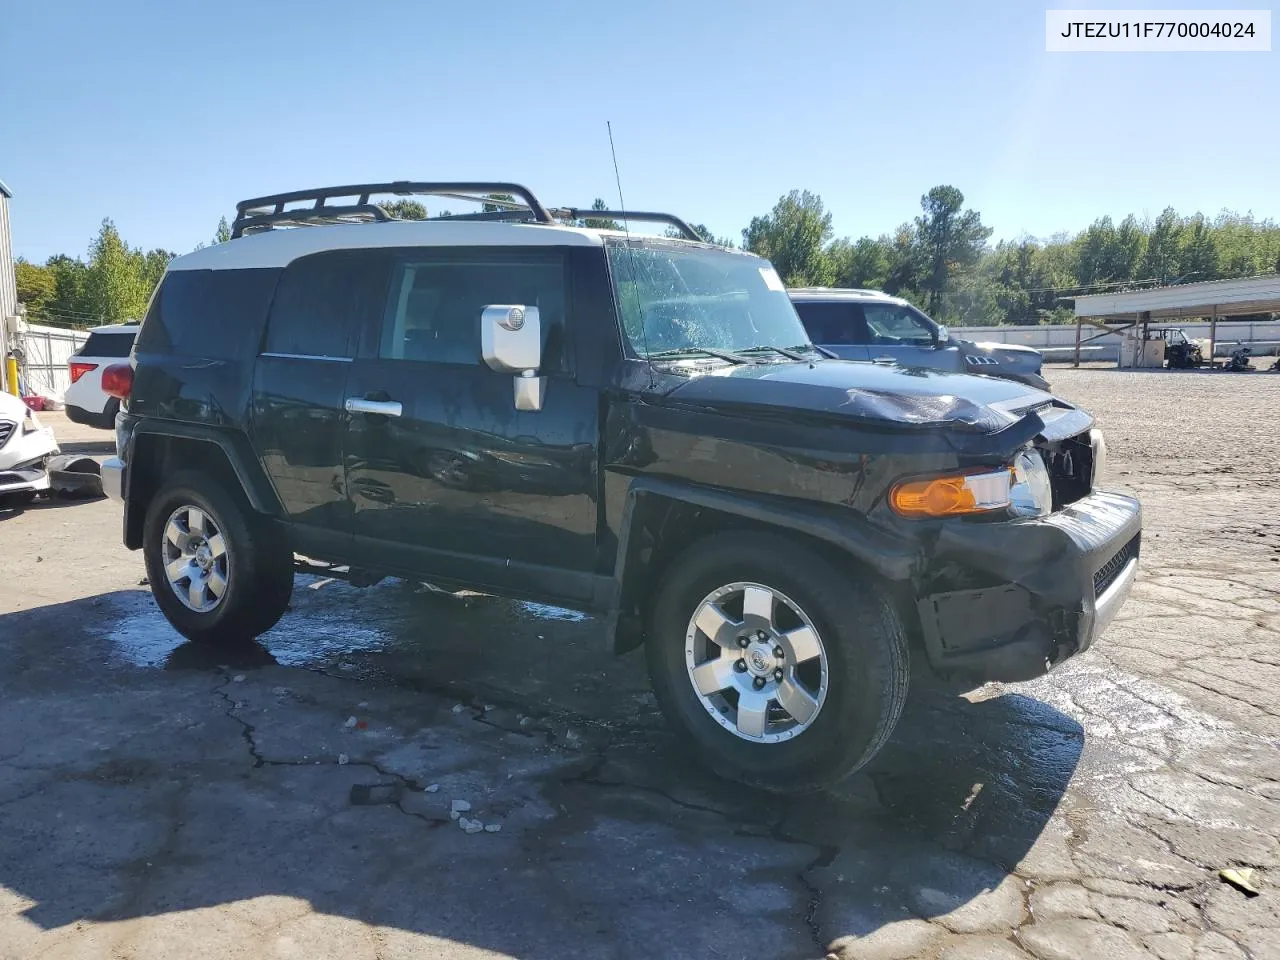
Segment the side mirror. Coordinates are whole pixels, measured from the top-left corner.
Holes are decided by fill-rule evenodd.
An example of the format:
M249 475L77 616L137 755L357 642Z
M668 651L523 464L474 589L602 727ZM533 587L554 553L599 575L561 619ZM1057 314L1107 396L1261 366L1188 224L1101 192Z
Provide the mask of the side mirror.
M513 305L487 305L481 311L481 351L485 363L494 371L514 373L514 402L517 410L536 411L542 409L546 378L538 376L541 359L541 334L539 309L535 306Z
M945 325L939 324L935 336L935 344L940 347L949 341L949 331Z

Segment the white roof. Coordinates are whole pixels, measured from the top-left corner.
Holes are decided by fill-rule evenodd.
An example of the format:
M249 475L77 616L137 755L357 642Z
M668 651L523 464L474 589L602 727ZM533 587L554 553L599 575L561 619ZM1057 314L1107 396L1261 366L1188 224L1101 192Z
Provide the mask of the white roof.
M96 334L100 333L109 334L136 334L140 328L139 322L127 322L122 324L107 325L89 328L87 332L91 334Z
M789 296L794 300L883 300L898 303L905 303L904 299L887 294L882 291L857 288L803 287L787 289Z
M1216 311L1218 316L1273 312L1280 312L1280 274L1268 274L1249 278L1182 284L1134 291L1089 295L1075 298L1075 315L1079 317L1117 317L1131 319L1138 313L1150 312L1152 318L1200 317L1211 316Z
M168 267L169 271L282 267L302 256L329 250L400 247L443 246L601 246L604 236L613 232L556 225L481 221L426 220L305 226L269 230L209 246L172 260Z

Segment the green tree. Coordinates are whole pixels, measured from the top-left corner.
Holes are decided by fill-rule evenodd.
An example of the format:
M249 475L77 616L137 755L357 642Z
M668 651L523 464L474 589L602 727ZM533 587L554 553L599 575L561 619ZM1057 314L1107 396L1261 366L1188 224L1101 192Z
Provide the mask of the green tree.
M403 198L384 202L378 204L383 210L393 217L403 220L424 220L428 218L427 210L424 204L416 200L408 198Z
M1151 227L1147 238L1146 249L1141 270L1144 277L1157 279L1161 282L1178 278L1181 273L1181 235L1183 226L1173 207L1167 207L1159 216Z
M1192 219L1185 233L1185 244L1180 257L1183 276L1188 280L1197 281L1219 279L1219 259L1217 245L1211 228L1203 215L1197 214Z
M877 239L862 237L850 246L846 241L844 245L833 244L830 252L835 268L837 286L874 289L882 289L888 280L892 247L890 241L884 237Z
M611 218L585 218L578 221L578 225L586 228L608 230L623 230L622 224ZM602 198L596 198L592 204L591 210L601 211L608 210L608 206Z
M90 311L103 318L105 322L114 323L140 317L150 291L143 278L144 258L140 251L131 250L124 242L113 222L108 218L103 220L99 233L91 245L85 280L84 300Z
M102 317L94 310L87 297L88 269L81 260L64 255L57 255L46 261L46 267L53 272L55 288L54 299L44 308L48 318L88 326L102 322Z
M922 286L928 297L928 311L935 316L943 315L944 300L953 275L977 264L991 230L982 225L980 215L974 210L963 210L964 196L956 187L941 184L929 190L921 199L923 214L915 220L917 238L924 263Z
M155 249L145 254L143 261L141 275L143 286L146 292L145 296L148 300L151 293L162 278L170 260L174 259L175 253L161 249Z
M231 240L231 230L225 215L219 220L212 243L217 244Z
M790 286L827 285L834 281L834 272L825 248L832 235L832 215L826 211L820 197L808 191L794 190L779 199L769 214L753 217L748 227L742 231L744 248L770 259L786 284Z
M33 264L20 257L14 261L17 300L26 306L28 313L34 316L47 308L56 299L56 274L50 267Z

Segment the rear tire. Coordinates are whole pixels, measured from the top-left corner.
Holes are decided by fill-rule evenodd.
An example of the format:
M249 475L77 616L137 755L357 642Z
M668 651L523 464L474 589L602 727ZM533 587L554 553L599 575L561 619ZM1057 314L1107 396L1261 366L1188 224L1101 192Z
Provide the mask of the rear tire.
M143 537L144 560L153 594L163 614L180 634L195 642L229 644L247 641L266 631L278 621L288 606L293 584L293 554L271 520L253 512L238 491L228 492L213 476L185 470L174 475L157 493L147 509Z
M901 620L873 579L849 579L811 549L779 535L731 532L714 535L694 545L674 561L662 580L646 647L651 682L664 713L717 774L774 792L799 793L820 789L848 776L868 762L884 745L901 715L909 683L909 654ZM769 617L756 616L752 611L773 610ZM720 636L717 644L704 626ZM791 711L784 701L802 708Z

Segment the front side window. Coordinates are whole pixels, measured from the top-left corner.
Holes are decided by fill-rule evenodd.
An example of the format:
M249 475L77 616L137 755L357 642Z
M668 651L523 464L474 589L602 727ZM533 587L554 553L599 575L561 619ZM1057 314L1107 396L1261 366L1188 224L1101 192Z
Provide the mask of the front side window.
M705 350L736 352L756 348L807 348L812 344L777 274L767 261L747 254L687 247L678 243L655 240L609 240L607 249L615 296L621 316L623 331L635 356L652 359Z
M494 251L462 256L422 257L401 263L395 274L378 355L385 359L477 365L482 363L480 344L480 317L485 306L506 304L538 307L543 341L543 372L565 371L564 330L567 303L564 260L559 253L548 251L508 253Z
M928 318L910 306L894 304L863 304L867 327L873 343L888 346L897 345L930 346L935 342L935 326Z

